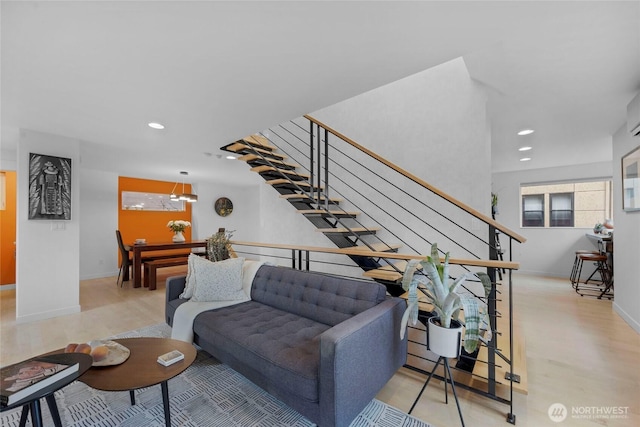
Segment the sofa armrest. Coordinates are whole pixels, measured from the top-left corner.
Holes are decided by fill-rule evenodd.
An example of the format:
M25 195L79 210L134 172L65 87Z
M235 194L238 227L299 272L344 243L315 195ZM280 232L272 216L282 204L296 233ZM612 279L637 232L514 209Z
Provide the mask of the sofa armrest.
M320 408L321 420L319 424L323 426L348 425L375 396L401 366L406 363L407 353L407 337L400 339L401 320L407 304L402 298L391 298L325 331L320 337Z
M186 284L186 276L184 275L182 276L174 276L166 278L166 303L179 298L179 295L184 291Z

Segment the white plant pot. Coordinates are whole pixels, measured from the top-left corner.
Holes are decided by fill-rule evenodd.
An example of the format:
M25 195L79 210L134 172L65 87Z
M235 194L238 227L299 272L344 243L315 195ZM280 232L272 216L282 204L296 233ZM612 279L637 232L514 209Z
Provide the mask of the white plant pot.
M186 239L181 231L176 231L172 239L173 242L185 242Z
M445 328L434 322L440 320L436 317L432 317L428 319L428 349L440 356L448 358L456 358L460 355L462 344L462 330L463 328L459 321L451 320L451 328Z

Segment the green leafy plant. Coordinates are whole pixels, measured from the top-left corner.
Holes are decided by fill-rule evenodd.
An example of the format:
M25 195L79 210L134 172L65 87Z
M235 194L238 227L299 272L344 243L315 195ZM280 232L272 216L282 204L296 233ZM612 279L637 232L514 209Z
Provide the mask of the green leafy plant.
M488 316L486 312L486 305L481 303L475 296L467 293L460 294L455 291L468 279L475 278L479 279L483 286L485 295L487 298L491 290L491 279L485 272L466 272L454 280L449 278L449 253L445 254L444 264L440 260L436 242L431 246L431 255L422 260L410 260L405 269L402 281L403 288L408 292L408 306L403 316L400 333L403 339L409 320L415 325L418 318L418 302L426 302L431 304L442 327L450 328L452 318L464 324L465 330L464 349L470 354L477 349L481 335L480 327L488 324ZM459 318L461 308L464 312L464 323ZM488 327L487 334L491 333ZM418 290L422 295L418 296Z

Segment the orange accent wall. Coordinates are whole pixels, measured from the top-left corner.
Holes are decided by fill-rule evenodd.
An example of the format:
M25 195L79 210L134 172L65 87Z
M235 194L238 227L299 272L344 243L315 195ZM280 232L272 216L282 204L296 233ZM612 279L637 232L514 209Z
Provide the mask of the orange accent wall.
M183 212L145 211L123 210L121 197L122 191L132 191L152 193L170 194L176 183L125 177L119 177L118 188L118 227L122 235L125 244L133 243L137 238L143 238L150 242L170 242L174 233L167 227L167 223L172 220L185 220L191 222L192 207L190 203L185 203L187 209ZM183 233L187 241L191 239L192 227L187 227ZM184 184L185 192L191 192L191 184ZM179 184L180 192L183 184Z
M16 242L16 187L16 171L0 171L5 174L6 194L6 210L0 210L0 285L16 283L16 278L15 247L14 242Z

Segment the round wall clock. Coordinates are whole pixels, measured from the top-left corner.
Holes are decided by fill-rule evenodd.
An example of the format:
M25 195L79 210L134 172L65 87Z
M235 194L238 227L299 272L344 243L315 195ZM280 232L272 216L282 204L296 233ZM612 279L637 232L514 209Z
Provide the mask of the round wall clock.
M214 208L216 213L221 216L225 217L231 214L233 210L233 205L230 199L226 198L227 197L223 197L217 199L214 203Z

